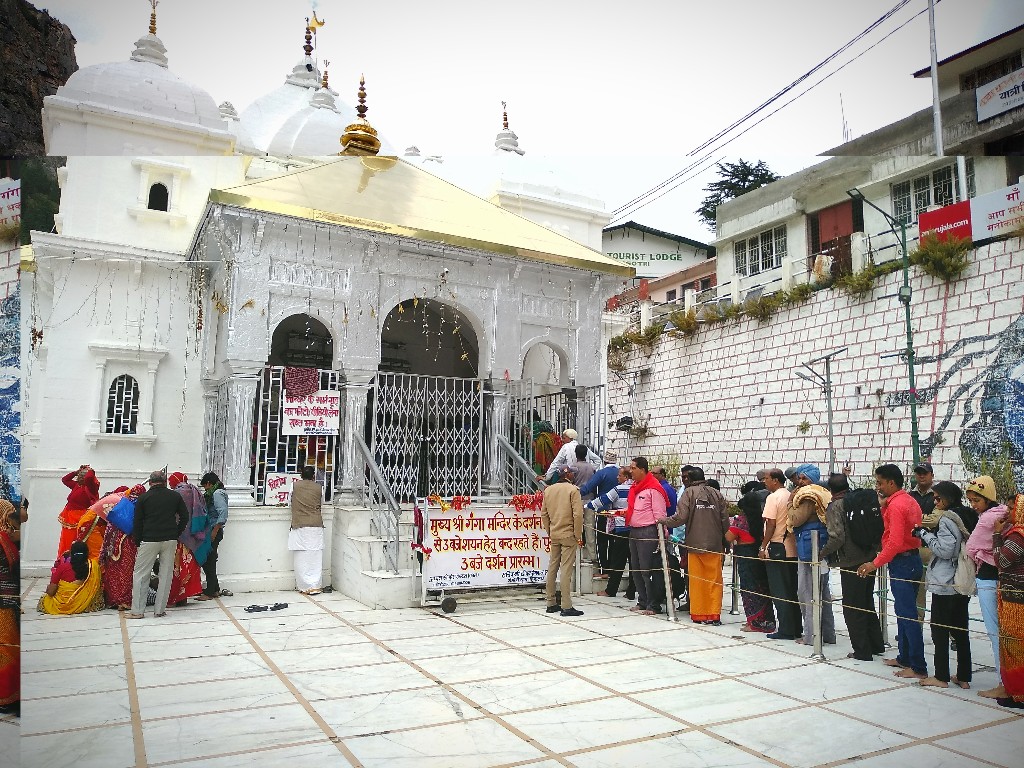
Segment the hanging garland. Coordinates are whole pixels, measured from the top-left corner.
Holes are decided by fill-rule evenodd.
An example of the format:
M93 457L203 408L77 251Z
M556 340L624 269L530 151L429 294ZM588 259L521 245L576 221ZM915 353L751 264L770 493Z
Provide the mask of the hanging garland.
M509 506L513 507L517 512L521 513L527 510L537 512L542 508L543 500L543 491L538 491L531 494L522 494L514 495L510 501Z

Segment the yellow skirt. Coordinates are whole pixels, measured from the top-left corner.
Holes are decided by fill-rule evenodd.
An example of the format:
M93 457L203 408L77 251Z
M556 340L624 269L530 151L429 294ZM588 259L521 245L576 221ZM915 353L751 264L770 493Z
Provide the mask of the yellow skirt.
M723 596L723 555L716 553L699 553L689 552L688 557L688 575L689 581L690 615L693 621L703 621L720 620Z
M102 589L101 568L97 560L89 560L89 573L86 579L82 581L70 582L60 581L55 596L44 595L39 599L38 610L44 613L59 615L69 615L101 610L104 606L104 601Z

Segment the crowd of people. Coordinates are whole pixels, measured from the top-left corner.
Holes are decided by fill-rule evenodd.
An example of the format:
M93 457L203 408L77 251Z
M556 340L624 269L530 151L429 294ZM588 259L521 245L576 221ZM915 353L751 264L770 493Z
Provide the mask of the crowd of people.
M127 611L127 618L138 619L144 616L147 605L153 605L156 617L166 616L167 606L182 606L191 598L208 601L221 595L216 569L218 549L228 514L227 495L216 473L207 472L196 487L183 472L152 471L146 485L120 486L101 496L99 479L90 465L83 465L61 478L70 491L66 505L58 517L62 533L49 584L37 607L43 613L69 615L110 608Z
M875 468L872 487L852 488L848 471L823 477L814 464L762 470L742 488L733 512L714 480L707 479L699 466L683 465L678 491L662 467L651 467L643 455L620 467L616 453L606 452L603 467L595 468L587 450L567 431L562 448L544 476L544 525L559 533L558 558L553 552L547 587L548 610L576 616L566 589L556 604L556 571L562 584L568 584L576 546L606 584L598 597L615 597L625 577L625 596L637 602L630 610L646 615L663 612L667 594L661 555L664 540L672 582L686 580L685 592L673 584L672 591L695 624L721 625L724 554L731 552L736 561L745 620L742 631L763 633L769 640L813 644L816 625L822 644L837 642L829 570L839 569L842 611L852 645L851 658L871 662L885 651L875 592L876 573L885 566L896 619L897 656L882 660L899 677L918 680L922 686L970 688L972 677L969 601L976 593L1001 683L978 694L1011 708L1024 708L1024 493L999 503L991 476L976 477L963 489L950 481L934 482L933 467L925 461L914 468L916 484L908 490L902 470L890 463ZM923 627L927 614L934 646L931 674L925 657ZM955 674L950 674L951 647L957 653Z

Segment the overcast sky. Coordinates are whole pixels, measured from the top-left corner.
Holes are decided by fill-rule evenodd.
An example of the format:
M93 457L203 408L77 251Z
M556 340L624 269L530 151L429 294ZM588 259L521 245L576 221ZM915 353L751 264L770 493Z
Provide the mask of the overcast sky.
M360 73L366 73L370 121L397 149L416 144L426 155L489 155L501 120L501 100L508 101L509 121L529 159L540 158L564 174L568 186L605 200L609 212L694 162L685 155L830 55L897 4L897 0L776 0L721 0L712 4L671 0L523 0L506 2L381 0L365 4L328 0L163 0L158 7L158 35L167 46L170 70L207 90L217 103L229 99L240 112L254 99L280 85L302 53L305 19L314 7L325 26L318 32L316 57L329 60L330 84L352 105ZM856 55L858 59L789 106L712 155L712 159L764 159L782 175L821 161L814 155L843 142L843 115L853 138L931 105L931 81L910 76L929 64L927 12L927 0L916 0L799 88L796 94ZM51 0L38 4L72 28L79 66L129 58L135 40L148 30L148 0ZM939 59L1024 23L1024 4L1017 0L942 0L936 9ZM714 175L708 170L627 218L703 241L714 238L693 213ZM904 27L880 43L882 37L913 17Z

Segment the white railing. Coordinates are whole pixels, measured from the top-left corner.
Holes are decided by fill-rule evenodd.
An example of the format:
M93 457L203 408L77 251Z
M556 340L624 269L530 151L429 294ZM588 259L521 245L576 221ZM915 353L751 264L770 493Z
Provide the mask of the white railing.
M355 474L363 479L361 484L357 480L355 489L360 496L363 503L371 512L371 532L382 540L383 551L388 568L397 574L399 570L399 523L402 511L361 435L355 433L354 442L363 464L363 471Z

